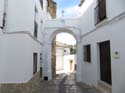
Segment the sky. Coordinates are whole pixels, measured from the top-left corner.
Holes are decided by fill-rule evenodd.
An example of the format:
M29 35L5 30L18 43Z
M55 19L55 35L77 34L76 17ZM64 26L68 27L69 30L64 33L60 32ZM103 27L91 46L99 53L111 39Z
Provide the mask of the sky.
M57 18L63 17L62 16L62 10L64 10L64 17L66 18L73 17L77 16L76 15L75 11L76 13L76 8L80 1L81 0L52 0L55 1L57 4Z
M70 45L76 45L76 41L74 37L70 34L68 33L63 33L65 32L57 34L56 39L56 41Z
M75 11L76 13L76 10L75 10L78 5L80 1L81 0L52 0L55 1L57 4L57 18L62 18L62 10L64 10L64 18L66 18L75 17L76 15ZM71 45L75 45L76 44L76 40L75 39L71 34L65 33L61 33L57 35L56 40L57 41Z

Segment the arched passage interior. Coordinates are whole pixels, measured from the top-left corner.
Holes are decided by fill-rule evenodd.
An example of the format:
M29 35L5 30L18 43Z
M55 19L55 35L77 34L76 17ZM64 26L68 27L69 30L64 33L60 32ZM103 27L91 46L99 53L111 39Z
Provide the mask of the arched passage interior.
M52 40L51 43L51 70L52 74L51 72L53 78L56 77L57 74L62 73L70 74L71 73L75 73L77 66L77 51L76 51L77 49L78 39L76 35L74 34L75 33L66 29L64 31L64 29L60 31L58 30L53 34L51 40ZM63 35L63 36L65 39L69 39L68 38L67 36L69 36L67 35L72 36L72 40L66 40L69 41L69 44L63 40L62 41L63 42L57 42L62 40L59 40L58 41L59 36L61 36L62 33ZM75 44L72 44L70 43L74 40L73 39L75 40Z

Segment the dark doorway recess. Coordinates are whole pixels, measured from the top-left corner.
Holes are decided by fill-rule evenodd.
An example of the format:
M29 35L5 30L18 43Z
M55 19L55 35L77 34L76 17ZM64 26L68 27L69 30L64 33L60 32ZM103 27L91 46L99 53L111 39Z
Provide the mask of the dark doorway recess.
M100 76L101 80L111 85L112 85L111 74L111 61L110 48L110 41L107 41L99 43L100 57Z
M33 53L33 73L34 75L37 71L37 53Z

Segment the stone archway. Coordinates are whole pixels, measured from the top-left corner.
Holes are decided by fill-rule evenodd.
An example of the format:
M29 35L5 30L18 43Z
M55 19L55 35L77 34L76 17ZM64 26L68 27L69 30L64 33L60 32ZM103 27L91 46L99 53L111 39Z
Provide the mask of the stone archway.
M81 55L81 49L82 51L80 36L80 31L78 29L70 28L55 28L53 29L49 29L47 33L45 38L44 51L45 55L44 53L44 62L45 60L44 64L45 62L44 67L44 76L48 76L49 81L51 78L52 80L52 71L51 67L52 63L51 61L52 57L51 55L52 51L52 41L56 36L58 33L65 32L70 34L73 35L76 40L77 44L77 65L78 63L77 68L76 73L77 71L76 75L76 79L77 81L81 81L80 77L81 78L80 74L81 76L80 72L81 74L81 66L80 68L81 65L80 64L82 59L80 55Z
M57 32L53 33L55 35L52 35L51 39L52 37L51 41L52 39L51 43L51 47L52 45L51 50L51 68L52 78L55 78L57 74L56 73L56 64L57 66L56 60L58 57L56 55L56 35L61 33L64 32L62 33L67 33L73 36L76 41L76 37L72 34L70 34L72 33L66 30L68 29L63 29L64 31L58 31L57 29ZM72 67L73 66L76 64L73 65L72 63ZM71 66L71 62L70 65ZM59 28L59 30L60 30L60 29ZM61 61L61 60L60 59L60 61ZM66 65L65 64L65 66L66 66ZM69 68L70 68L70 67L69 66ZM62 29L61 29L61 30L62 30Z

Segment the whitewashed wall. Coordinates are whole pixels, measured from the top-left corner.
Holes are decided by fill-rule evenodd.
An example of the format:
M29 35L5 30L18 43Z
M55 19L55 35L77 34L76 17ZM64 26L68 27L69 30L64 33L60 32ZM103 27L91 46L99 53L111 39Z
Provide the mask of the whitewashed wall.
M70 55L70 48L64 48L64 55Z
M63 28L61 27L66 28L68 27L69 28L73 28L78 29L77 26L78 28L79 20L77 19L57 19L53 20L46 20L45 23L45 28L58 28L60 27Z
M34 28L34 23L35 7L35 0L8 0L8 5L7 14L7 18L6 31L9 32L13 32L24 31L28 31L33 34Z
M63 70L64 68L64 57L63 59L64 53L64 47L56 47L56 71Z
M75 59L76 55L65 55L64 58L64 72L69 74L70 73L74 72L76 60ZM70 62L72 59L72 71L70 67Z
M97 27L95 27L94 18L94 9L97 5L97 1L95 0L86 0L85 2L81 7L78 12L82 13L81 14L81 16L79 20L80 20L79 23L79 27L81 28L82 32L81 31L82 35L88 32L89 32L95 28ZM125 11L124 4L125 4L123 0L117 0L119 1L115 0L116 1L112 0L106 0L106 6L107 14L107 18L104 22L101 23L104 23L106 21L108 21L117 16ZM88 7L87 9L83 6L87 6Z
M125 58L123 57L125 52L124 50L125 44L123 43L125 38L124 39L125 31L124 33L125 26L124 28L125 22L125 5L124 7L125 3L123 0L106 0L107 14L107 19L95 26L94 19L94 9L96 6L97 5L96 0L87 0L84 2L88 2L90 1L91 3L88 8L84 11L83 12L85 4L84 3L79 12L80 13L82 13L81 17L79 19L79 24L78 24L82 32L80 33L82 33L81 38L82 36L82 46L87 44L91 44L91 56L92 62L90 63L88 63L81 61L82 66L81 70L82 74L82 82L84 82L90 85L97 85L97 83L100 79L99 71L99 67L98 48L97 43L109 40L111 41L111 56L112 74L112 93L124 93L125 90L123 86L125 86L125 81L124 62ZM115 59L113 56L113 55L115 51L118 51L120 55L120 59ZM81 56L83 59L83 54Z
M33 74L33 53L36 52L38 53L38 71L39 71L40 60L39 59L40 59L39 55L42 48L40 44L35 42L29 35L25 34L18 34L10 35L12 34L7 34L2 37L2 44L0 50L1 51L0 56L1 57L0 60L0 83L20 83L27 82L32 78Z
M38 26L37 41L38 39L41 43L42 42L42 38L43 24L43 19L42 21L43 17L42 14L43 16L43 9L42 9L40 4L39 1L40 0L35 0L36 2L35 1L35 6L37 10L37 13L35 14L36 16L35 21L37 22Z
M116 16L123 12L124 12L124 4L125 4L123 0L106 0L107 10L107 15L108 19L111 19Z
M91 85L94 85L98 83L96 82L100 80L99 70L99 66L98 59L99 61L98 54L97 43L102 42L108 40L112 41L111 42L111 57L112 73L112 88L113 92L111 93L123 93L125 90L123 87L124 85L125 87L125 81L124 62L125 58L124 57L124 52L125 54L124 48L125 46L123 42L124 42L124 37L125 33L124 31L125 19L123 19L119 20L119 21L112 24L109 24L105 26L100 28L94 32L91 33L87 35L82 38L82 45L91 44L91 50L92 48L91 55L92 61L93 62L89 63L82 62L82 68L83 66L82 73L83 71L82 76L83 82L85 82ZM120 55L120 59L115 59L113 56L113 54L117 51L118 51Z
M37 67L37 71L39 71L40 67L40 54L42 51L42 32L41 20L42 18L42 10L38 1L36 0L8 0L7 7L7 11L6 9L7 14L6 25L2 32L0 28L0 45L1 43L0 50L0 83L20 83L27 82L32 78L33 74L33 52L38 53L38 60ZM34 21L35 19L38 25L38 38L36 39L32 36L34 36ZM39 13L36 14L36 19L35 16L35 5ZM2 5L0 6L1 7Z

